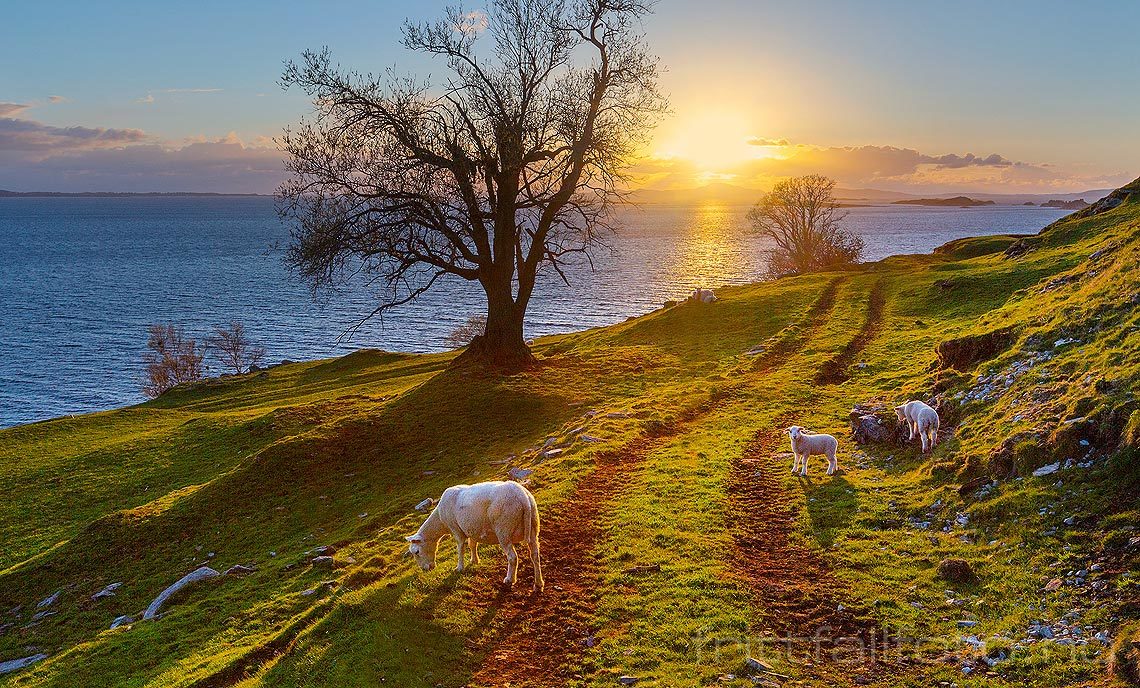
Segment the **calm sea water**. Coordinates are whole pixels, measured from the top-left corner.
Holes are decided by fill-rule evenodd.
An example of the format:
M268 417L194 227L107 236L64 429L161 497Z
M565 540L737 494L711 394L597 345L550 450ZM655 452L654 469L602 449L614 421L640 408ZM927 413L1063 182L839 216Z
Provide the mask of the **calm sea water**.
M314 302L306 288L286 272L279 248L288 235L274 213L271 198L0 198L0 427L68 414L110 408L141 401L140 371L148 324L168 321L182 324L191 334L204 335L212 326L240 319L253 339L268 348L268 361L312 359L337 355L362 347L419 352L441 350L446 333L482 307L478 285L455 282L360 329L349 341L337 337L373 307L374 299L368 288L352 289L324 305ZM612 240L612 251L598 254L592 271L585 264L570 270L570 288L549 276L539 283L527 323L528 336L558 333L616 322L651 310L696 288L750 282L762 277L764 243L747 233L746 206L646 206L622 211L623 228ZM1002 232L1034 232L1065 212L1024 206L954 209L890 206L851 209L847 225L866 239L868 260L899 253L927 252L953 238Z

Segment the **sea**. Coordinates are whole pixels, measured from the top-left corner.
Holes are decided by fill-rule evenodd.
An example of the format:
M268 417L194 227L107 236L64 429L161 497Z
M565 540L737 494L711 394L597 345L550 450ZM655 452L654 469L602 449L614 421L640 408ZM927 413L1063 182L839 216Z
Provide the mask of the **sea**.
M378 290L363 283L317 297L283 263L290 230L277 217L270 197L0 197L0 427L141 403L142 362L149 324L170 322L182 326L188 335L203 337L215 326L241 321L251 339L267 349L267 362L327 358L367 347L392 351L427 352L446 349L445 336L483 306L479 285L453 279L405 306L353 329L377 304ZM607 247L565 271L569 286L553 273L540 277L525 325L528 338L611 324L650 311L699 287L712 288L764 279L766 242L750 231L746 206L714 205L646 205L621 209ZM997 233L1033 233L1068 212L1031 206L952 208L889 205L849 208L844 224L865 239L867 261L894 254L925 253L953 239Z

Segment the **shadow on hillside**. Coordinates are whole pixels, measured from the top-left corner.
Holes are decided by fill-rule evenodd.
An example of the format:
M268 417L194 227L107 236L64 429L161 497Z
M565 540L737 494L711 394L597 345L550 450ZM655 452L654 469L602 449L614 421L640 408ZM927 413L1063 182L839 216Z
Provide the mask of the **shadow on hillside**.
M824 479L817 484L808 487L806 491L808 513L811 520L812 534L819 546L825 548L832 545L838 532L849 523L860 506L856 490L846 478L838 474Z

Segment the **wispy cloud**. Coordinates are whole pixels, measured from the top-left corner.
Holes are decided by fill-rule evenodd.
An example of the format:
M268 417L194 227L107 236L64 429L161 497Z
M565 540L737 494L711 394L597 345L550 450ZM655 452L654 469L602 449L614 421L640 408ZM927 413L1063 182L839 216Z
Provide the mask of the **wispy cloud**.
M0 102L0 118L10 118L18 116L21 113L29 108L29 106L25 104L12 103L6 102Z
M785 147L789 145L788 139L782 138L778 138L754 137L747 140L748 145L760 147Z
M144 97L139 98L134 102L145 104L153 104L155 101L153 94L148 94Z
M47 100L51 103L56 103L67 102L68 99L66 97L58 95L49 95Z
M167 89L161 89L156 92L169 93L209 93L222 92L223 88L169 88Z

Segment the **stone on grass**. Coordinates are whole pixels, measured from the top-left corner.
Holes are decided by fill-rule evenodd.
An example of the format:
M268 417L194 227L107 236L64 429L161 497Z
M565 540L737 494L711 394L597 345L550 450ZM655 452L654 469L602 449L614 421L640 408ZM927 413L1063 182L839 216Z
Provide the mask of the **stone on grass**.
M202 566L194 571L185 575L158 595L147 608L142 619L149 620L154 619L169 598L182 589L196 582L217 577L221 575L218 571L206 566Z
M123 585L120 581L115 583L111 583L91 597L92 600L97 600L113 596L115 595L115 591Z
M322 555L313 558L310 563L315 568L335 568L336 562L332 556Z
M509 469L508 474L511 479L516 481L521 482L534 473L534 470L517 467L513 467Z
M943 560L938 564L938 576L953 583L966 583L974 579L974 573L972 568L966 560L957 558L948 558Z
M623 685L629 686L633 685L637 683L639 679L638 677L630 676L626 675L618 678L618 682Z
M415 510L423 512L431 509L434 504L434 499L430 498L426 498L415 506Z
M1055 463L1046 465L1036 469L1031 473L1035 477L1040 477L1052 474L1058 471L1061 466L1060 461Z
M5 674L20 670L27 667L48 657L48 655L43 653L33 655L0 663L0 674Z
M57 591L48 597L40 601L37 605L37 609L41 609L52 605L56 603L62 594L62 590Z
M238 575L238 576L251 574L255 572L256 568L239 564L236 564L225 571L225 575Z
M111 624L110 629L115 629L119 627L124 625L133 623L134 619L128 615L122 615L115 618Z

